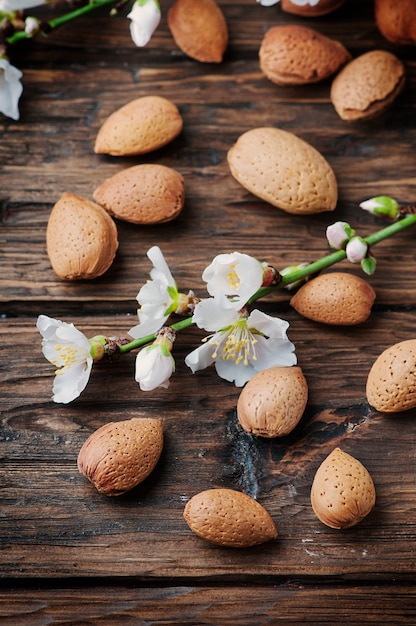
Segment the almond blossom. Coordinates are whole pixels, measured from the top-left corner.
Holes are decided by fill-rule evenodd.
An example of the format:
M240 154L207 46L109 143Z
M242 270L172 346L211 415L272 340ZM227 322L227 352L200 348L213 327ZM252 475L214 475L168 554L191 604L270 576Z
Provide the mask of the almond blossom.
M237 252L217 255L209 266L204 271L202 275L203 280L207 283L207 290L210 295L214 297L223 294L229 298L232 307L236 309L241 309L263 284L263 279L265 268L264 264L251 256Z
M182 314L189 311L195 296L191 291L187 295L180 293L163 254L158 246L154 246L148 250L147 255L153 264L150 274L151 279L141 288L137 296L137 300L140 306L138 313L139 323L128 331L133 338L139 339L157 332L165 323L172 313Z
M143 348L136 356L135 373L135 380L139 383L141 391L149 391L159 387L167 388L170 382L170 378L175 369L175 364L171 352L175 335L174 331L169 328L163 328L159 333L155 341L150 345Z
M8 58L0 57L0 113L15 120L19 120L18 102L23 90L23 87L20 81L22 76L22 72L9 63Z
M288 339L286 333L289 323L279 318L272 317L256 309L249 313L245 311L238 311L226 304L224 300L211 298L196 304L193 320L200 328L215 332L203 340L203 344L187 355L185 362L193 373L214 364L218 375L222 378L234 383L238 387L242 386L259 371L276 366L290 366L295 365L297 361L294 351L295 347Z
M100 338L89 341L84 334L77 329L74 325L54 319L44 315L39 315L37 322L37 327L43 338L42 343L42 350L44 355L56 368L53 389L53 400L58 403L66 404L77 398L85 388L88 382L94 360L97 360L103 356L104 352L103 344L105 340L100 342Z
M143 47L149 42L153 34L160 22L161 14L159 3L157 0L136 0L133 5L132 9L127 16L131 21L130 28L131 36L136 46Z

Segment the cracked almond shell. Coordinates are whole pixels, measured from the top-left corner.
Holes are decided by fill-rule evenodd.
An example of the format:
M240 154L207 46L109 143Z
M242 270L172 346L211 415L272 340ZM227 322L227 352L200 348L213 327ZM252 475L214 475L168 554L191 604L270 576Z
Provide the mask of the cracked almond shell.
M367 380L366 389L367 400L372 407L381 412L394 413L405 411L416 407L416 339L410 339L395 344L389 347L381 353L371 367Z
M254 546L277 538L278 534L275 524L267 510L258 502L246 494L232 489L222 488L214 488L196 494L186 504L183 515L185 520L193 532L203 539L220 546L241 548Z
M299 366L290 367L274 367L259 372L247 382L240 395L237 402L237 413L238 419L243 429L251 434L267 438L281 437L290 433L300 421L306 407L308 396L308 388L306 380Z
M46 242L47 252L52 268L59 278L70 280L85 279L93 279L105 273L113 262L118 246L118 237L116 225L110 216L101 206L82 197L69 193L64 193L52 209L48 222L46 232Z
M368 471L360 461L336 447L331 454L322 462L315 475L311 490L311 502L313 510L320 521L331 528L340 529L349 528L357 524L368 515L375 505L376 494L373 481Z
M132 418L132 419L109 423L101 427L89 436L83 445L78 456L78 469L94 486L101 493L108 496L118 496L130 490L145 480L154 469L160 457L163 446L163 428L161 420L152 418Z

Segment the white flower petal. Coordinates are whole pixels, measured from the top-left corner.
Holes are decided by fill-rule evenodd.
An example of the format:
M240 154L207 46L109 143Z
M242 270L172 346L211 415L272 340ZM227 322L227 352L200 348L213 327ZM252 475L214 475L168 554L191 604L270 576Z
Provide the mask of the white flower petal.
M231 305L238 310L242 308L253 294L260 288L263 280L263 265L256 259L248 255L237 252L229 254L221 254L216 256L211 263L204 271L202 275L203 280L207 282L207 291L211 296L216 297L220 295L224 295L230 298Z
M58 372L55 377L53 387L53 402L66 404L72 401L78 397L86 387L90 376L92 365L92 358L90 357L87 362L77 363L68 368L63 369Z
M193 317L193 321L199 328L203 328L209 332L215 331L219 329L224 328L232 324L238 319L239 315L237 311L230 307L228 299L223 295L216 298L208 298L200 301L195 307Z
M128 332L129 335L135 339L141 339L148 336L153 335L159 331L165 323L166 318L157 318L153 319L149 318L131 328Z
M167 285L174 287L176 287L176 283L171 273L168 265L166 261L162 252L158 246L154 246L148 250L147 255L150 260L154 266L150 273L152 280L158 280Z
M23 90L23 87L20 81L22 74L19 70L10 64L8 60L4 58L0 58L0 113L15 120L19 120L19 115L18 102Z
M9 13L17 11L23 11L27 9L39 6L47 3L49 0L0 0L0 11L5 11L3 12Z
M132 39L136 46L141 47L145 46L150 40L153 34L160 22L161 16L159 5L155 0L148 0L145 2L138 0L134 4L132 9L127 16L131 20L130 29Z
M212 356L215 352L215 347L208 341L197 348L187 355L185 359L185 364L191 369L193 373L202 369L209 367L216 359ZM216 335L212 338L215 340Z

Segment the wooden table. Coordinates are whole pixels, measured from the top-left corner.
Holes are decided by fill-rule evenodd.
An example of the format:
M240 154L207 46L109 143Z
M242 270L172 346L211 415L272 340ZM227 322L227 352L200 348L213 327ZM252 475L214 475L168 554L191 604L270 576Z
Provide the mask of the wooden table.
M125 335L136 321L136 295L151 269L145 251L159 244L182 291L192 289L203 298L207 294L200 274L216 254L239 250L281 267L317 259L328 252L324 228L335 220L346 220L363 236L385 224L357 207L362 200L386 193L405 203L416 199L416 48L390 44L380 34L373 19L373 3L350 0L337 12L314 20L282 13L280 7L263 8L251 0L221 0L231 39L223 64L206 66L183 55L174 44L165 19L169 2L162 2L163 19L149 46L140 50L131 43L127 19L100 10L48 36L14 47L12 60L24 73L20 121L0 118L1 298L1 410L0 621L1 625L86 624L301 624L416 623L416 410L388 418L369 407L365 393L367 374L378 353L393 343L415 337L416 277L415 230L409 230L376 246L377 272L368 279L378 294L370 320L358 327L329 327L304 319L291 308L288 293L278 292L261 302L261 309L290 321L289 333L309 387L309 403L299 426L287 438L268 440L249 436L237 425L236 404L240 390L217 376L211 367L192 376L183 359L205 334L194 327L179 334L175 346L176 371L169 388L145 393L134 382L134 352L111 364L97 363L85 392L70 405L52 403L53 368L43 357L35 320L40 313L73 323L86 334ZM118 222L120 246L114 264L104 276L91 282L63 282L54 275L46 253L45 230L51 208L64 191L90 198L95 187L120 169L143 162L161 163L178 169L186 180L186 205L180 217L168 224L147 227ZM277 23L303 23L343 42L354 56L376 48L392 50L408 68L406 89L386 115L367 123L343 123L329 100L330 81L303 87L276 87L260 73L257 53L265 30ZM244 130L269 124L293 132L316 147L332 165L340 187L337 211L304 217L290 215L250 195L230 176L225 153ZM146 482L123 497L100 496L76 468L78 451L90 433L107 422L139 416L159 416L164 422L165 446L158 466ZM246 550L215 547L192 534L182 517L184 505L193 494L211 487L229 487L251 494L269 510L280 532L276 541ZM166 96L178 105L184 120L184 132L167 147L144 157L120 158L94 155L92 146L100 125L111 112L130 100L147 94ZM310 486L318 465L337 445L357 458L369 469L377 489L376 509L359 525L347 531L332 530L317 520L310 506ZM343 261L338 269L360 274L359 268Z

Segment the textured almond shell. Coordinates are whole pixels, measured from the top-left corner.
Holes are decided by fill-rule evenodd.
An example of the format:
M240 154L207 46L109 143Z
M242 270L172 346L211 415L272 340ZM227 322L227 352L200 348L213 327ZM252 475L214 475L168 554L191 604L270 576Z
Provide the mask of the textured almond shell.
M148 477L155 467L161 454L163 446L163 428L161 420L150 418L133 418L128 420L108 423L97 430L85 441L78 455L78 469L95 487L99 492L109 496L118 496L135 487Z
M394 43L404 45L416 45L416 4L415 0L375 0L375 17L377 25L382 35L388 40Z
M156 150L166 145L179 135L183 127L183 121L178 109L170 100L159 96L144 96L128 103L111 114L104 122L98 132L94 147L95 153L117 156L140 155Z
M237 403L237 413L238 419L243 429L251 434L268 438L285 436L293 430L299 422L304 412L308 397L308 388L306 380L300 367L294 366L292 367L276 367L261 371L248 381L240 394Z
M53 269L59 278L70 280L85 279L93 279L105 273L113 262L118 246L118 238L116 225L112 219L102 207L82 197L68 193L64 193L54 206L49 217L46 232L46 241L47 253Z
M277 538L278 534L275 524L270 515L262 505L246 494L230 489L219 488L206 490L195 495L187 503L184 510L184 518L193 532L200 537L212 543L223 546L240 548L253 546Z
M311 502L313 510L320 521L331 528L342 529L354 526L370 513L375 504L376 494L373 481L367 469L357 459L337 448L322 462L315 475L311 490Z
M365 322L370 315L372 306L376 295L374 289L362 278L350 273L336 272L329 272L320 275L307 282L292 296L290 303L297 312L303 316L314 321L331 325L355 325Z
M142 164L124 169L105 181L95 189L93 196L95 201L116 218L136 224L152 224L168 222L177 217L183 208L185 197L184 180L182 175L172 168L157 164Z
M272 127L260 127L248 131L241 135L228 153L227 158L232 175L245 189L274 206L293 214L311 214L335 209L338 191L334 172L326 160L315 148L292 133Z
M382 50L372 50L350 61L337 75L332 84L330 94L332 103L337 113L343 120L350 121L362 119L369 119L380 114L390 107L405 85L405 69L403 63L392 53Z
M344 4L345 0L320 0L314 4L302 3L304 4L297 3L291 0L281 0L281 7L284 12L303 16L304 17L315 17L325 15L336 10Z
M371 367L366 384L366 393L369 404L380 412L392 413L405 411L416 407L416 339L411 339L394 344L382 352Z
M228 43L228 31L226 21L220 8L214 0L177 0L168 11L168 25L175 42L180 49L191 58L201 62L221 63Z
M268 79L279 85L293 84L298 85L318 82L327 78L335 73L351 59L351 55L342 43L327 37L315 30L301 25L276 25L267 31L262 41L259 52L260 67Z

